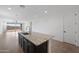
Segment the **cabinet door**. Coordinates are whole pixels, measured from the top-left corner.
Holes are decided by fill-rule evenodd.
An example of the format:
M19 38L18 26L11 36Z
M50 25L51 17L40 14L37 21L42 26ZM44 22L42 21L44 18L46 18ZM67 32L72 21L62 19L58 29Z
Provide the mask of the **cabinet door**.
M25 53L29 53L29 42L25 37L23 40L23 50Z
M63 25L64 29L64 42L70 43L71 44L75 44L75 40L74 31L74 13L73 9L69 9L72 11L67 12L67 13L64 17L64 23L63 21L64 27Z
M33 45L29 40L28 45L28 52L31 53L35 53L35 45Z
M21 47L21 37L19 33L18 36L19 44Z
M19 44L22 48L23 44L23 38L19 33Z
M26 45L27 43L25 39L23 39L23 51L26 52L27 51L26 47L28 47Z
M22 35L21 37L21 46L23 49L23 39L24 39Z

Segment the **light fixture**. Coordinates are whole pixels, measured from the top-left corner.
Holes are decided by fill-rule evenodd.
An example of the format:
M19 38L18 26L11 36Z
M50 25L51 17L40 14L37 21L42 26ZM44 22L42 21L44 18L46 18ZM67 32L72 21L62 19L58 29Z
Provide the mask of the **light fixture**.
M13 8L8 8L8 10L11 10Z
M47 13L47 10L45 10L44 13Z

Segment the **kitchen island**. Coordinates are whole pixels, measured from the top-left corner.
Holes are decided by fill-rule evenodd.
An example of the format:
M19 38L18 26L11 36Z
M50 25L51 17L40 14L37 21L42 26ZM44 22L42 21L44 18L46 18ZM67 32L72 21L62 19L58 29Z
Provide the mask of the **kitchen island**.
M18 33L19 40L19 44L25 53L47 53L48 51L48 47L49 37L51 36L43 34L35 32L30 33L32 34L26 33L20 32L22 33Z

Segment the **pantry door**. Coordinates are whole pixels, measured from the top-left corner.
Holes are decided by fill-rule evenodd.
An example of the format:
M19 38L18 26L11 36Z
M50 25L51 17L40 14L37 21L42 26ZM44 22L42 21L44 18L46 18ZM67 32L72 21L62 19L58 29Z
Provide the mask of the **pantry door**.
M64 32L63 37L63 41L67 43L74 44L75 44L75 40L74 31L74 14L72 10L71 12L67 12L69 13L65 15L63 21L63 34Z

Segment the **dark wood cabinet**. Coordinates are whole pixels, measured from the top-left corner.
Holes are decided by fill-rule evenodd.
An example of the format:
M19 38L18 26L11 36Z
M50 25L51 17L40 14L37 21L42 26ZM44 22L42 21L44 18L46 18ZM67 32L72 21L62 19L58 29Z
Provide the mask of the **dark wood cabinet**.
M48 41L47 41L42 44L38 46L36 46L36 48L35 52L38 53L48 53Z
M23 50L25 54L26 53L47 53L48 51L48 41L45 42L37 46L35 45L30 41L26 38L20 34L18 34L19 40L19 44Z
M33 43L29 42L29 53L35 53L36 51L36 47Z
M19 33L18 38L19 36L19 44L21 47L22 49L23 47L23 35L22 37Z

